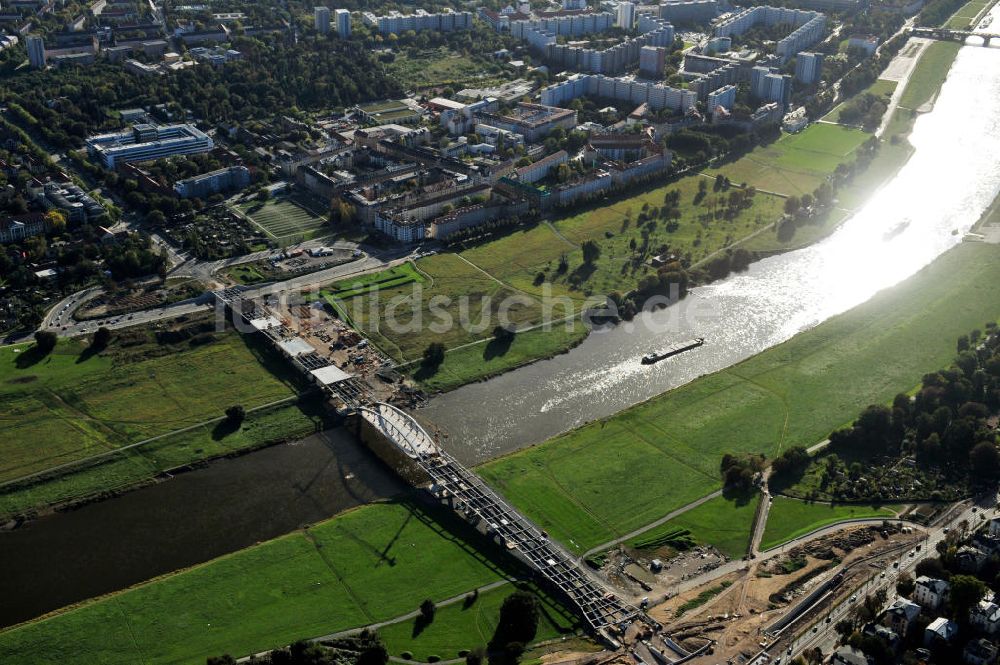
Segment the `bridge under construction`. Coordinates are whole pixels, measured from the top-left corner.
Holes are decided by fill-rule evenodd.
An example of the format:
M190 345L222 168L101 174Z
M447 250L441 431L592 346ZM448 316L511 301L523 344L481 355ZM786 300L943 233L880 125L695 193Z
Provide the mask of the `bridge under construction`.
M480 478L439 447L433 437L411 416L397 407L374 399L364 382L343 372L328 359L318 354L298 351L308 345L297 344L297 334L261 302L243 298L239 289L227 289L214 292L218 303L228 308L243 323L242 330L259 332L309 380L343 405L345 414L354 415L360 438L401 476L415 486L424 487L439 501L447 505L472 525L524 563L554 590L564 596L581 615L592 632L617 648L629 625L638 619L656 625L635 607L621 599L567 553L542 530L509 504Z
M640 617L638 609L623 601L597 581L543 531L510 505L475 474L468 470L437 445L434 439L409 415L395 406L383 403L358 407L358 415L372 431L384 437L404 454L400 457L387 459L406 476L426 480L429 491L439 500L457 512L468 522L520 559L572 602L592 630L614 645L632 621Z

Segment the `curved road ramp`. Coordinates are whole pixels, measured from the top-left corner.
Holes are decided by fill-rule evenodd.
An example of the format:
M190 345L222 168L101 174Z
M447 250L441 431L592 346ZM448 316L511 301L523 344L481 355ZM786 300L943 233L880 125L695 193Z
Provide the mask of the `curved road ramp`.
M638 618L660 628L636 608L622 600L579 565L543 531L512 507L476 475L465 468L438 446L435 440L408 414L396 407L385 403L357 407L359 437L381 458L413 485L425 487L435 498L451 508L473 526L521 560L570 601L584 618L591 630L615 649L621 646L621 639L630 624Z

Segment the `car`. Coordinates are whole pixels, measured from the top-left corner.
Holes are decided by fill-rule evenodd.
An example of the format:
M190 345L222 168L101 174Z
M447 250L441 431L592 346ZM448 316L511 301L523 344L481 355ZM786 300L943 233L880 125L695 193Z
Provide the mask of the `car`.
M852 595L850 598L850 602L855 602L857 599L857 595Z

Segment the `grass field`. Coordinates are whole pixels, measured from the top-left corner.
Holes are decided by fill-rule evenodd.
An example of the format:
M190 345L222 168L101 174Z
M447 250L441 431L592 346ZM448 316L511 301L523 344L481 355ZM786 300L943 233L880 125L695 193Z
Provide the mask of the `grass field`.
M309 209L305 204L290 197L284 197L261 203L255 201L239 205L240 209L253 223L278 242L286 244L324 235L327 230L327 221L321 216Z
M770 549L820 528L849 519L891 517L896 516L897 508L890 505L882 506L855 504L840 504L810 503L786 497L776 496L771 507L761 544L761 550Z
M897 87L897 82L879 79L870 86L857 95L871 94L881 98L888 102ZM822 118L823 120L831 122L839 122L841 112L848 102L845 102L840 104Z
M668 522L643 534L628 544L633 547L635 542L654 537L678 529L687 529L695 543L713 545L732 560L742 558L747 552L749 546L752 523L759 501L759 494L755 494L751 499L743 498L739 500L721 497L716 497Z
M954 339L1000 314L1000 293L990 287L1000 276L1000 256L995 246L965 244L951 250L905 283L880 293L866 303L747 361L703 378L602 421L592 423L535 447L483 465L480 473L516 505L577 553L648 523L720 486L718 463L725 452L757 452L773 456L789 445L816 443L853 418L867 404L885 402L919 382L921 375L949 363L954 352Z
M453 84L463 84L478 77L502 74L503 68L496 62L485 62L442 47L437 49L418 50L410 49L405 55L401 54L387 66L387 71L407 89L418 89Z
M972 22L984 8L990 4L992 0L971 0L957 11L943 26L950 29L964 30L973 28Z
M204 425L188 431L168 436L138 448L105 458L98 464L70 472L50 480L21 487L11 486L0 490L0 522L9 516L23 514L39 507L63 503L121 490L144 482L165 471L206 459L255 448L271 443L290 440L307 435L330 425L322 399L310 399L300 403L291 402L248 413L239 430L222 434L217 423Z
M785 135L773 143L757 149L732 163L710 169L706 172L712 176L721 173L737 183L745 182L762 190L789 195L799 195L813 192L826 176L834 171L839 164L852 161L854 151L870 136L861 130L835 125L816 123L795 135Z
M381 628L379 632L391 656L398 656L405 651L409 651L415 661L427 662L428 658L434 656L444 659L458 658L460 652L484 646L489 642L495 632L501 604L505 598L516 590L511 584L483 593L469 606L464 601L437 609L433 623L416 632L414 620L410 620ZM573 631L573 618L567 615L565 609L544 596L539 596L541 603L541 617L536 635L536 642L553 639Z
M114 340L107 352L92 355L80 341L63 340L50 355L38 359L29 344L0 348L0 397L6 405L0 418L0 480L12 479L221 416L226 408L239 403L249 408L289 397L295 393L288 382L291 372L275 357L233 332L218 335L216 341L197 346L181 345L161 347L149 339L128 347L119 347ZM134 334L153 336L149 331Z
M487 272L519 290L538 296L548 287L554 293L582 301L592 294L605 294L614 290L629 291L647 273L652 272L629 247L633 241L641 248L643 230L649 231L650 256L665 250L694 263L773 222L781 215L783 199L762 193L755 196L751 207L743 210L733 219L714 219L713 211L723 207L727 192L714 192L710 181L707 195L699 203L694 202L702 176L693 176L622 199L602 202L596 206L558 218L551 223L515 232L487 244L464 251L463 256ZM666 223L658 219L651 230L636 223L643 210L663 207L665 195L671 191L679 191L681 215L675 230L668 229ZM601 247L601 256L591 268L583 266L581 245L588 240L594 240ZM564 254L570 267L564 275L557 274L556 267ZM544 284L538 285L535 280L540 272L545 274Z
M499 567L479 552L496 553L503 567L511 560L494 547L477 540L474 532L442 509L429 513L407 502L368 505L301 531L22 626L0 632L0 662L37 663L69 662L109 664L203 662L207 656L223 654L244 655L289 643L299 638L319 636L396 617L416 609L425 597L439 602L518 571ZM438 633L444 642L460 630L447 628L452 621L465 625L466 618L442 609L425 643L437 649L448 645L433 639ZM393 636L392 650L403 649L403 642Z
M962 45L954 42L936 41L929 45L921 56L917 66L900 98L899 106L902 108L916 110L936 96L945 80L957 54Z

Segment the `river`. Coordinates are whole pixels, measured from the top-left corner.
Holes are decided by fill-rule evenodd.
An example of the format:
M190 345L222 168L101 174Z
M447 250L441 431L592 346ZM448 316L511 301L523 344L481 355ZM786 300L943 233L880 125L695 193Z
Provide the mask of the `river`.
M571 352L437 397L420 414L446 433L445 446L465 463L478 462L530 445L595 419L601 418L752 356L865 301L880 290L900 282L956 244L1000 191L1000 169L996 169L1000 138L1000 50L969 45L961 50L931 112L918 118L910 139L916 151L899 173L831 236L812 246L755 262L747 272L695 289L677 305L642 315L632 322L594 333ZM695 336L707 337L707 345L656 365L641 365L637 359L652 349Z
M1000 190L1000 172L994 165L1000 150L1000 51L972 46L962 49L932 112L919 119L911 137L916 153L898 175L832 236L812 247L760 261L747 272L696 290L679 304L590 337L572 352L436 398L420 413L450 434L446 446L465 462L476 462L540 441L592 419L604 417L705 374L747 358L870 298L876 291L901 281L958 242ZM233 459L222 460L170 480L70 512L44 517L0 537L0 626L18 622L77 601L114 590L272 538L350 507L399 492L402 484L347 432L339 428L291 445L278 446ZM641 366L636 359L653 347L701 334L709 338L706 346L657 366ZM885 233L907 219L907 229L886 240Z
M14 531L0 533L0 626L10 625L78 601L115 590L267 540L324 519L346 509L400 492L404 484L347 431L340 427L292 444L275 446L240 457L222 460L163 482L69 512L46 516Z

